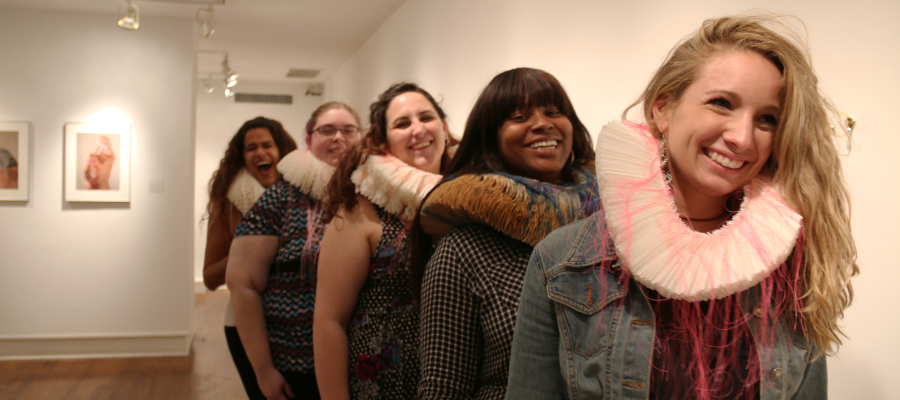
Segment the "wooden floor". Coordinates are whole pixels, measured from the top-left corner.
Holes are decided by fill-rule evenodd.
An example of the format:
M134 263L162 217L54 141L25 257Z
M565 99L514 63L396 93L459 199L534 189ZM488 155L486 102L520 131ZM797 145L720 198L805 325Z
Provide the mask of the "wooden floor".
M225 304L228 298L228 291L220 291L195 295L195 312L193 326L194 339L191 354L184 357L159 357L0 362L0 400L37 400L126 399L130 400L169 399L197 399L246 400L247 398L227 348L222 326Z

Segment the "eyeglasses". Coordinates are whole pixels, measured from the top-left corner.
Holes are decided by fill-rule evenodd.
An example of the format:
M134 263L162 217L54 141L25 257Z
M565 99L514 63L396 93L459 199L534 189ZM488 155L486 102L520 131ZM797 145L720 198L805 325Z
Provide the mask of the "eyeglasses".
M317 128L312 132L317 133L324 138L329 139L334 138L337 133L341 132L344 137L353 137L357 136L360 132L359 127L351 125L344 126L344 127L339 129L333 126L329 125L325 125Z

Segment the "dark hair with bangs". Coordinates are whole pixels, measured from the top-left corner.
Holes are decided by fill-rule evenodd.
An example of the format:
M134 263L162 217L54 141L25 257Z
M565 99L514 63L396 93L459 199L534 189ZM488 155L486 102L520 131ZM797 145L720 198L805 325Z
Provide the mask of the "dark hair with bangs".
M557 79L545 71L529 68L516 68L501 73L492 79L478 98L468 118L463 136L456 153L438 186L447 181L461 175L500 172L508 172L500 154L498 132L503 123L516 111L552 105L568 118L573 127L573 137L572 156L563 169L564 176L571 167L584 167L593 162L595 157L591 139L587 130L577 116L565 91ZM411 275L411 281L415 298L421 301L421 286L425 268L434 251L434 241L422 228L419 215L417 214L408 233L408 246L407 257ZM593 167L588 171L593 174Z
M498 139L498 131L508 117L518 110L553 105L568 118L573 127L573 138L572 157L566 167L575 166L581 167L593 161L594 155L591 139L587 130L578 117L564 89L555 77L545 71L529 68L516 68L504 72L494 77L479 96L468 118L462 140L448 169L445 173L445 177L457 176L472 173L508 172L500 154Z

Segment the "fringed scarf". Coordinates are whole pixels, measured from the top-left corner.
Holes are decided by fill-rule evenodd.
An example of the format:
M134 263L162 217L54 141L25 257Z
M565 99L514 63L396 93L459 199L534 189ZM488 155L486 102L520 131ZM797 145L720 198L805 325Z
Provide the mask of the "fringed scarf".
M255 203L266 189L243 167L238 173L228 190L227 197L232 204L240 211L243 216Z
M771 349L780 323L788 323L788 329L802 330L802 316L798 290L802 252L802 220L781 196L778 184L762 177L756 178L743 188L740 207L723 226L709 234L692 231L678 215L672 194L659 167L658 142L645 125L611 122L602 129L597 142L597 175L608 232L597 232L597 237L615 248L623 281L633 278L652 291L645 292L654 310L656 334L651 375L651 398L754 398L759 389L761 369L773 362L771 352L759 355L756 348ZM751 298L759 305L751 312L744 309Z
M396 216L408 224L413 220L423 199L440 180L442 176L418 169L407 164L393 156L389 155L369 155L365 161L352 173L351 178L357 189L357 193L365 197L373 204Z
M575 182L556 185L505 173L471 174L459 176L445 182L436 188L423 205L420 220L424 231L433 237L435 242L458 226L471 223L489 226L513 238L533 246L555 229L586 217L595 209L598 199L596 181L591 174L581 169L571 169Z
M285 180L299 189L303 193L317 200L323 200L326 188L336 169L335 167L331 166L320 160L310 153L308 149L301 148L288 153L277 165L277 169L282 175Z

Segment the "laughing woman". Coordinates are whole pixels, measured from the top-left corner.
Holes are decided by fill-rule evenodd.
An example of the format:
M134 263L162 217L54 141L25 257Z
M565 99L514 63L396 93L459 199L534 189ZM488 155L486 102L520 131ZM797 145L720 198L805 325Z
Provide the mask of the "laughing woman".
M315 314L314 341L316 361L316 375L323 399L414 399L418 372L418 312L410 287L409 270L401 258L406 241L406 229L424 195L440 180L440 170L448 158L447 150L450 139L444 113L429 93L413 84L403 83L389 87L370 108L370 132L346 156L329 185L326 217L330 221L322 242Z
M587 216L597 195L595 178L584 168L593 158L590 136L578 118L563 88L553 76L541 70L521 68L504 72L495 77L482 92L468 119L463 139L444 180L428 195L413 231L411 259L415 286L421 285L421 378L418 390L420 399L501 399L506 391L510 349L522 281L532 246L553 230Z
M837 321L853 297L849 279L858 271L855 245L850 233L849 204L826 107L810 63L802 48L780 33L788 29L772 17L729 17L706 21L698 31L674 49L653 78L640 99L647 124L611 122L598 136L597 171L603 212L553 233L536 247L526 273L513 347L509 399L685 399L823 399L827 397L825 357L840 343Z
M266 189L280 180L282 175L275 168L281 157L297 148L295 142L278 121L262 117L257 117L244 123L229 143L224 157L209 183L210 200L207 206L209 222L203 274L204 283L209 290L214 290L225 283L229 251L241 216L248 211ZM235 326L231 300L230 298L225 311L225 335L232 357L249 397L254 400L262 398L244 349Z
M244 216L238 226L228 265L227 281L234 303L235 320L246 355L243 361L253 366L239 371L252 400L261 399L278 400L292 394L302 395L304 399L317 399L312 343L312 309L315 299L316 273L319 245L324 228L322 216L323 191L343 153L360 139L360 121L354 110L344 103L328 102L314 110L306 127L306 147L287 154L276 166L285 179L271 186Z

